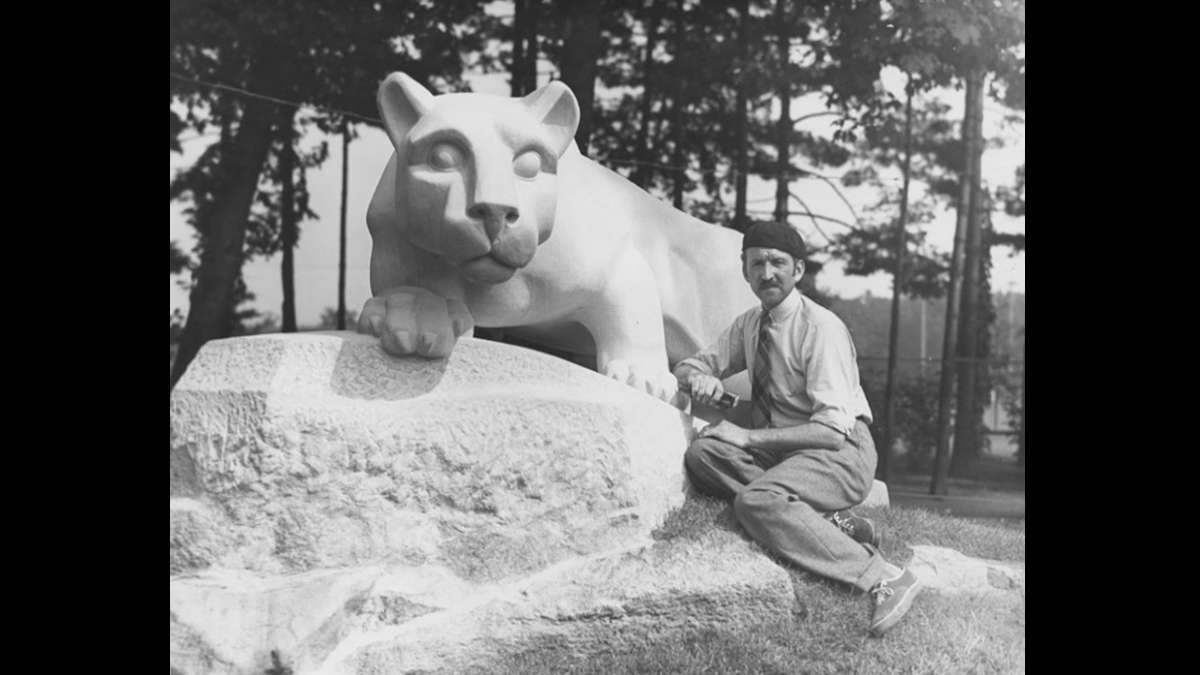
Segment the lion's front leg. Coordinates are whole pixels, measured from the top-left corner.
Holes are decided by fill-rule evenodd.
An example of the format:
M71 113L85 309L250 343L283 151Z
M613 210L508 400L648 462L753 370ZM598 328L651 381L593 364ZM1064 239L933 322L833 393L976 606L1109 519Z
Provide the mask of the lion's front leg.
M619 257L606 285L577 318L591 333L597 347L597 369L602 374L627 384L667 402L677 403L677 382L669 369L664 337L662 312L656 280L644 258L634 250L628 250Z
M388 212L380 207L371 224L373 243L371 258L371 284L373 295L364 305L357 323L358 332L379 337L384 351L395 356L419 355L428 358L445 358L451 354L458 338L473 331L474 320L463 299L461 289L445 271L421 255L412 245L398 237L396 223L388 219ZM387 170L394 171L394 158Z

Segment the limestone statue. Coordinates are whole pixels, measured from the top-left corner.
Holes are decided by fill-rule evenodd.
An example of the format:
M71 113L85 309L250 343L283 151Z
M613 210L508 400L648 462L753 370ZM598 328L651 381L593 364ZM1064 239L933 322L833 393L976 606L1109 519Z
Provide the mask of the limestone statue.
M532 341L563 348L595 350L597 371L668 401L678 386L668 367L713 342L730 318L758 302L740 279L740 235L682 213L581 154L573 139L580 116L576 98L567 86L557 80L520 99L466 92L436 96L404 73L393 73L382 82L377 96L381 117L395 150L377 186L366 217L373 242L370 271L372 295L361 312L358 331L379 336L384 350L394 355L449 356L457 338L477 326L513 328Z

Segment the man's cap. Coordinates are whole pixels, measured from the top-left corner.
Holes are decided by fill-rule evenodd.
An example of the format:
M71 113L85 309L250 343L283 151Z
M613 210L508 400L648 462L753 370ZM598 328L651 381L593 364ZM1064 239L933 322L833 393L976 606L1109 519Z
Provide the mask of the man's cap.
M751 225L744 233L742 245L743 252L749 248L756 247L770 248L785 251L798 260L803 261L807 255L806 245L800 234L788 224L772 221L762 221Z

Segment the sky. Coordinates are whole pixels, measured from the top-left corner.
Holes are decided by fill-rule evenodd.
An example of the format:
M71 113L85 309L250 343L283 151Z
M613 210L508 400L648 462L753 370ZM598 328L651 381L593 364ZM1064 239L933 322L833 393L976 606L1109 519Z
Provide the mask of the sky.
M339 230L343 157L340 137L329 137L330 153L323 166L307 173L311 209L319 218L301 222L299 243L295 252L297 321L301 327L316 325L324 309L337 307ZM350 144L347 216L347 250L346 307L356 313L370 296L369 279L370 238L364 214L393 148L383 131L362 125L358 127L359 136ZM1004 138L1004 146L986 148L981 166L985 182L993 186L1013 184L1015 169L1025 162L1024 124L1004 124L1005 108L990 100L985 108L984 136ZM813 212L853 222L876 197L870 188L841 188L854 207L853 212L825 182L814 178L794 181L791 190L801 196ZM282 292L280 256L248 260L243 267L244 279L257 299L247 305L265 314L281 315ZM891 277L883 273L865 277L843 274L840 261L827 262L818 279L818 287L842 298L856 298L865 294L891 296ZM1011 255L1004 246L993 250L992 287L995 291L1025 292L1025 254ZM955 212L952 206L921 227L932 247L949 252L953 244ZM190 165L216 137L184 133L183 154L171 153L171 175ZM749 177L747 198L749 210L773 210L775 182ZM184 204L171 202L171 238L186 252L191 252L195 235L182 216ZM506 72L468 77L475 92L509 95ZM807 217L793 216L792 221L813 248L827 243ZM795 99L792 108L793 118L825 109L818 96ZM171 311L187 312L187 292L178 285L179 275L171 275ZM1024 232L1024 218L1012 218L1000 213L992 218L997 232ZM832 116L809 119L800 127L817 135L832 136ZM950 105L950 119L962 119L962 91L949 90L936 94ZM901 96L904 82L898 71L884 71L883 86ZM822 222L822 229L831 236L843 228L834 223ZM320 133L314 130L303 140L307 144L319 143ZM824 175L837 177L844 168L818 169Z

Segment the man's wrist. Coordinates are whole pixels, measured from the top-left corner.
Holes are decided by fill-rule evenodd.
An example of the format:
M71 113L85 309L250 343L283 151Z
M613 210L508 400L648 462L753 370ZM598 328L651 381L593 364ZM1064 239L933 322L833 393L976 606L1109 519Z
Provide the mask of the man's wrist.
M762 437L761 430L757 429L746 429L746 441L748 446L757 446L762 444Z

